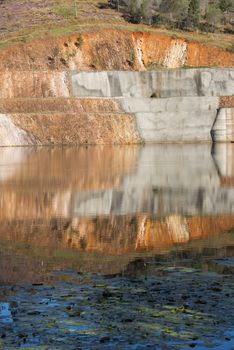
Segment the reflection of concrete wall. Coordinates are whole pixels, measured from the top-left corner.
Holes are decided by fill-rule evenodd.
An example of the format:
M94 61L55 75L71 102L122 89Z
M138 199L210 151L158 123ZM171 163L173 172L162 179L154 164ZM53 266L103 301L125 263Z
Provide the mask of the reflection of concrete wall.
M233 187L234 185L234 144L232 143L214 143L212 148L213 158L220 176L222 185L225 186Z
M115 215L142 213L149 213L163 216L172 214L195 215L205 215L230 214L234 212L234 193L233 189L204 189L200 188L196 189L179 189L143 188L139 189L133 189L129 190L125 189L121 191L97 192L86 194L86 199L84 199L82 194L77 193L74 198L74 208L73 215L78 216Z
M11 149L8 159L4 157L0 158L0 163L5 166L5 174L9 175L8 179L4 178L0 183L0 218L19 219L62 217L67 218L85 216L99 216L112 214L116 215L142 213L153 213L157 215L184 214L194 215L221 214L234 213L233 168L233 160L234 144L225 145L219 144L212 148L210 144L184 145L173 144L152 146L108 148L102 150L98 147L53 150L43 149L37 151L26 148L24 162L16 166L14 158L14 150L16 154L15 158L17 161L17 149Z
M138 213L142 212L163 215L167 215L171 213L181 213L190 215L203 214L234 213L234 193L233 188L227 189L222 188L218 169L210 153L210 146L199 145L195 147L191 145L184 146L174 145L172 146L152 146L142 147L139 154L138 165L134 173L124 178L123 182L118 189L106 191L97 191L90 193L76 193L74 197L74 215L88 215ZM232 161L232 153L222 153L222 159L219 154L219 160L220 166L225 163Z

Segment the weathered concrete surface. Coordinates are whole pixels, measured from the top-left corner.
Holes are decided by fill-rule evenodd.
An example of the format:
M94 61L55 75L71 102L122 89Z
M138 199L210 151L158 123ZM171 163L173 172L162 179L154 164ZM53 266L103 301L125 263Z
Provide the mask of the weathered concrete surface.
M219 100L217 97L176 97L178 98L150 99L125 98L120 100L124 111L131 113L135 113L138 130L141 137L144 142L174 142L192 141L206 141L211 140L210 132L216 117Z
M219 104L218 96L227 95L232 95L234 92L234 69L203 69L183 70L164 70L152 72L88 72L74 73L72 76L72 92L75 96L112 97L122 97L121 102L124 111L130 113L135 113L137 127L139 131L140 136L144 142L150 142L211 141L211 133L212 127L215 121ZM230 135L229 141L233 138Z
M150 72L129 72L117 71L95 72L73 72L71 77L72 81L72 94L77 97L135 97L139 98L160 97L211 96L226 96L234 94L234 69L188 69L166 70L161 70Z
M175 70L163 70L151 72L134 72L114 71L94 72L38 71L34 72L6 71L0 83L0 113L4 114L16 127L27 134L27 138L11 140L14 134L7 140L8 134L3 132L0 141L0 145L61 144L82 144L119 143L211 141L211 131L216 119L217 111L219 104L219 95L231 96L234 92L234 69L179 69ZM225 141L233 141L233 133L227 125L229 135ZM232 124L232 118L228 113L226 119L226 124ZM22 75L27 75L26 81L22 79Z
M169 69L146 72L118 71L89 72L65 71L18 71L16 70L1 72L0 87L0 98L16 98L81 97L152 97L166 97L201 96L230 96L234 94L234 69L229 68L225 69L214 69L205 68L201 69L181 69L171 70Z
M221 108L218 112L214 125L212 129L212 137L213 141L218 142L230 142L234 141L234 108Z

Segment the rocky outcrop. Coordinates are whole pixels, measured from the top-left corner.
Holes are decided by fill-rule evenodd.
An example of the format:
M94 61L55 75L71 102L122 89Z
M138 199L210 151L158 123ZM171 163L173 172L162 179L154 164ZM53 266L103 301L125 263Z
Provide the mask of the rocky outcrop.
M38 144L36 137L31 133L27 132L20 127L17 127L17 126L10 118L3 114L0 114L0 145L3 146L16 146L20 145L22 146Z

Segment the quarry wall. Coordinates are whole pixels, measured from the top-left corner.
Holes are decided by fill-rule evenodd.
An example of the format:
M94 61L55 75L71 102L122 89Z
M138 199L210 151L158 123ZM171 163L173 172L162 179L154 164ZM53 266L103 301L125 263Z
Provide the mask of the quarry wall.
M38 71L34 72L14 71L4 73L4 79L0 81L0 146L66 144L115 144L159 142L177 142L212 141L234 141L234 123L233 108L220 107L220 97L232 96L234 92L234 69L228 68L205 68L197 69L167 69L150 72L110 71L94 72L62 71ZM27 75L27 81L21 78Z
M234 91L234 54L212 46L149 32L135 32L112 29L52 38L14 45L0 50L0 146L67 144L105 144L161 142L210 141L234 141L234 120L232 106Z

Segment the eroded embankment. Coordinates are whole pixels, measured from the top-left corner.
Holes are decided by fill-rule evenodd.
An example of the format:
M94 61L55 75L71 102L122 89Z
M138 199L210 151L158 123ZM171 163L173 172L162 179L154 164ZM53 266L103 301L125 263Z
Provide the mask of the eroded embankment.
M72 35L55 38L50 38L36 41L29 43L15 45L0 51L0 70L10 69L11 70L62 70L67 69L90 70L143 70L158 67L170 68L185 67L234 67L234 54L213 46L207 45L197 42L190 42L181 38L174 38L156 33L144 32L134 32L123 30L105 29L81 34L77 33Z

